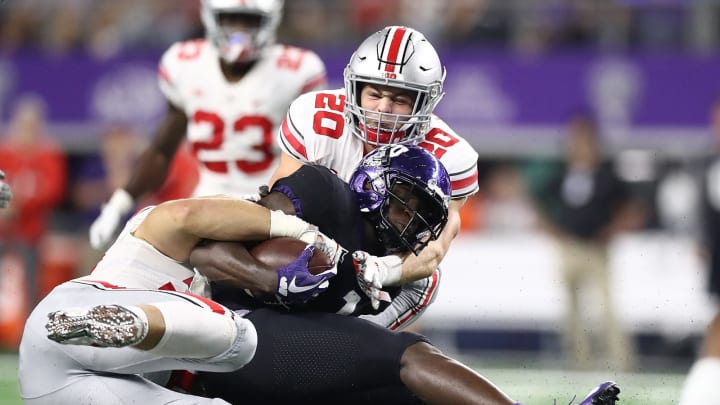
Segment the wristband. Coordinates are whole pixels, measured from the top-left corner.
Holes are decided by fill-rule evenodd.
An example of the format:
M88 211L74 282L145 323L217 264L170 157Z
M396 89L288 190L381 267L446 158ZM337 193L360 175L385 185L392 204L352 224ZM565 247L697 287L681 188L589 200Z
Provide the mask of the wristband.
M288 215L278 210L270 211L270 227L269 234L270 238L281 237L291 237L299 240L302 234L310 229L310 225L308 223L297 217L292 215Z

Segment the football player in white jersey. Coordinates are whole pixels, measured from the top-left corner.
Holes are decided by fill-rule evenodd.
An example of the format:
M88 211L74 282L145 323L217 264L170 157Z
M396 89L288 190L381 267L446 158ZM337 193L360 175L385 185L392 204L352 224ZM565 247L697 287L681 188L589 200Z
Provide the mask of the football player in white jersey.
M159 85L168 102L167 112L152 142L139 159L132 175L125 187L115 191L90 228L90 244L97 249L105 247L113 238L124 218L132 209L137 198L160 187L166 177L173 155L186 135L192 152L198 160L200 175L194 196L223 194L238 197L257 193L258 187L267 183L278 162L278 151L274 141L274 135L292 101L301 93L326 87L325 65L317 55L309 50L275 43L275 36L282 12L283 0L201 0L201 16L207 38L175 43L162 56L159 67Z
M0 208L6 208L12 198L12 193L10 188L8 184L4 181L5 177L4 171L0 170Z
M27 404L68 404L91 403L114 404L137 403L226 403L222 401L190 396L166 389L135 374L178 369L217 371L232 371L245 365L254 357L257 343L257 331L252 322L201 295L208 280L185 264L192 250L202 239L229 240L263 240L271 237L288 236L313 244L304 250L296 260L278 270L277 292L290 302L304 301L327 288L327 279L333 277L336 267L314 276L307 271L307 264L314 247L336 259L339 247L324 237L314 227L297 217L273 211L246 200L224 198L195 198L169 201L143 210L130 219L119 236L90 274L59 285L36 306L26 323L19 349L19 380L22 397ZM284 287L288 282L301 288L294 292ZM162 331L147 325L163 324Z
M361 253L353 256L358 259L359 275L372 286L366 293L376 302L384 296L381 287L402 284L407 297L394 301L390 308L379 315L367 318L385 326L404 327L418 317L431 301L439 281L438 266L460 228L459 210L468 196L478 191L477 151L432 112L443 96L445 70L436 51L423 34L409 27L389 26L369 36L352 56L344 72L344 89L311 92L300 96L291 105L278 135L282 152L279 165L272 178L271 183L294 172L304 164L321 164L333 170L346 181L365 154L381 145L393 143L408 143L417 144L433 153L445 166L451 177L452 193L448 222L439 239L431 243L417 256L410 255L403 263L395 256L376 257Z

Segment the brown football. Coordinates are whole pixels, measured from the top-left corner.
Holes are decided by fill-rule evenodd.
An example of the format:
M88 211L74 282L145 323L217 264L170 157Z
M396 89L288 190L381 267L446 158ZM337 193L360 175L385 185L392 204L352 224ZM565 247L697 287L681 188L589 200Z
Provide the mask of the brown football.
M280 237L271 239L261 242L250 249L250 254L261 262L274 269L277 269L288 264L296 259L307 245L306 243L300 240L288 237ZM316 248L308 264L308 269L311 274L318 274L328 269L330 264L329 258Z

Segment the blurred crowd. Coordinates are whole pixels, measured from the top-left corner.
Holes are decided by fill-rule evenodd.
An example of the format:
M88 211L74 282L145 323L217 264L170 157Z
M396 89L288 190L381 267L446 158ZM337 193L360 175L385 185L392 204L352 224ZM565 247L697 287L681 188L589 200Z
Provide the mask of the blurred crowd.
M390 24L405 24L419 29L436 42L457 45L479 43L530 52L538 52L575 47L587 47L607 49L689 49L699 51L712 50L720 41L720 3L711 0L454 0L441 2L433 0L294 0L286 2L284 23L279 34L286 42L331 44L356 42L378 28ZM0 3L0 47L4 52L31 49L57 54L82 51L101 57L111 56L121 51L161 48L178 39L202 36L202 28L198 20L198 0L130 0L119 2L84 0L61 0L50 2L39 0L8 0Z

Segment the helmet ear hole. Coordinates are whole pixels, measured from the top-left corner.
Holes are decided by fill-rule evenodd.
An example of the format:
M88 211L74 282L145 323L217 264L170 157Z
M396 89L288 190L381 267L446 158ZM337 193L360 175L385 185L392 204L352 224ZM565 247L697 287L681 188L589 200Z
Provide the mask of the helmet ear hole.
M370 180L369 178L365 180L363 184L363 189L364 191L368 191L372 190L372 185Z

